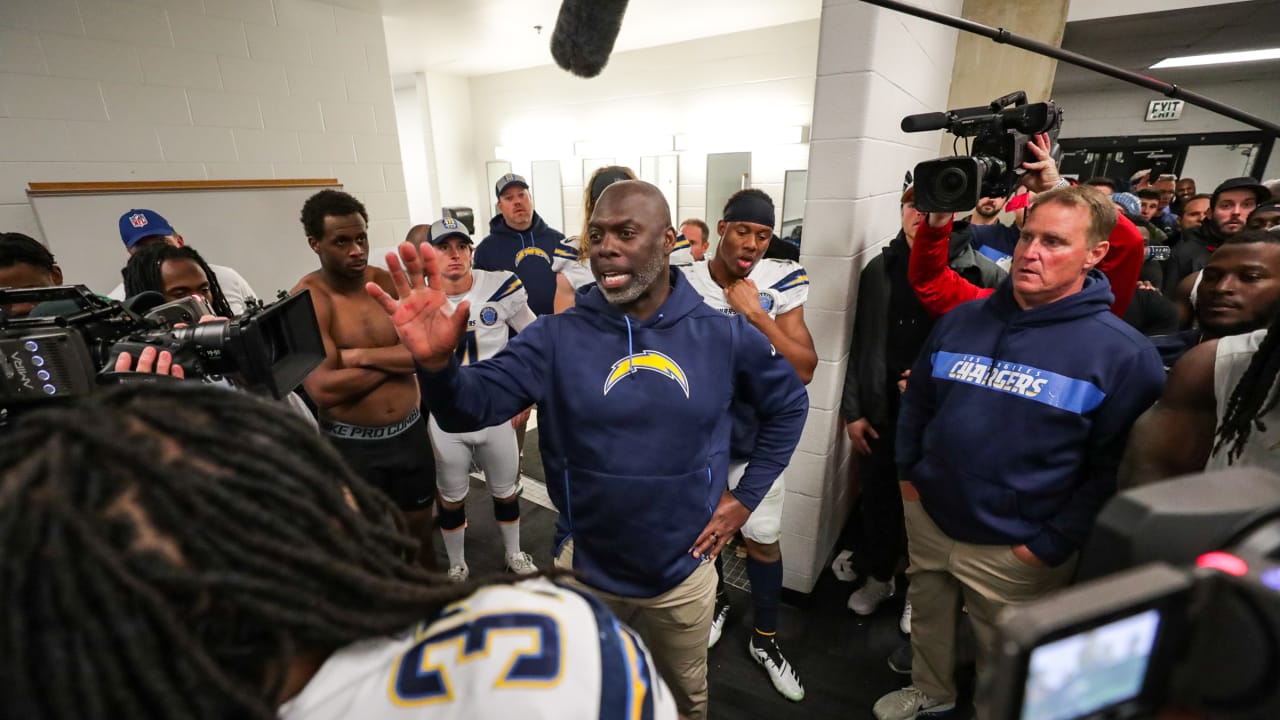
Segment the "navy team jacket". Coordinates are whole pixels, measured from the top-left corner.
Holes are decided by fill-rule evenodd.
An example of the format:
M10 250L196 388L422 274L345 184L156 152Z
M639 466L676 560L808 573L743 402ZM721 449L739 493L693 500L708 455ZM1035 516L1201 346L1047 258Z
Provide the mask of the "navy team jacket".
M798 442L809 406L806 391L789 363L742 317L729 317L707 306L679 271L671 271L672 292L657 312L644 321L635 321L607 302L594 285L579 290L576 307L562 314L539 317L493 358L461 368L455 363L439 372L418 371L424 399L444 431L467 432L505 422L531 404L537 404L539 439L549 495L559 511L555 538L557 553L569 537L574 540L574 566L592 587L626 597L652 597L672 589L692 573L700 561L688 553L726 489L733 399L752 405L760 425L746 473L733 494L752 511L788 462Z
M964 304L940 318L913 368L899 417L896 457L902 476L913 483L929 516L951 539L976 544L1026 545L1039 559L1053 566L1063 563L1083 543L1103 503L1115 492L1118 467L1130 426L1159 396L1165 377L1159 354L1149 340L1108 311L1114 299L1107 278L1092 269L1081 292L1037 308L1022 310L1016 303L1009 278L988 298Z

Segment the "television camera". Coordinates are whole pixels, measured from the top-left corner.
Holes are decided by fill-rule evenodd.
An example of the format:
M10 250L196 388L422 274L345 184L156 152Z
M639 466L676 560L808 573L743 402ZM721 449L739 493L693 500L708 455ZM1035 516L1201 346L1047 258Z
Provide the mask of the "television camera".
M97 386L116 382L154 380L154 376L114 371L115 357L126 351L136 357L146 346L169 351L190 379L224 375L240 387L280 398L293 390L326 356L308 291L282 297L268 305L255 300L241 316L227 321L199 323L201 308L186 301L151 306L142 314L147 296L164 301L158 293L145 293L125 303L106 300L79 286L0 290L0 309L16 305L36 305L27 317L10 317L0 311L0 409L11 412L45 402L79 397L94 391Z
M1052 102L1027 104L1025 91L1016 91L983 106L907 116L900 122L903 132L922 132L942 129L971 144L967 155L922 162L915 167L914 175L916 208L924 212L961 212L976 207L981 197L1006 197L1011 194L1024 171L1021 166L1027 161L1027 144L1033 135L1047 132L1052 142L1051 153L1057 162L1062 157L1057 138L1063 112Z
M1157 718L1172 707L1191 712L1191 716L1228 720L1249 720L1280 717L1280 476L1255 468L1237 468L1146 485L1117 495L1104 509L1081 557L1078 575L1083 582L1033 603L1006 609L1001 617L992 686L980 689L991 699L995 719L1071 720L1077 718Z

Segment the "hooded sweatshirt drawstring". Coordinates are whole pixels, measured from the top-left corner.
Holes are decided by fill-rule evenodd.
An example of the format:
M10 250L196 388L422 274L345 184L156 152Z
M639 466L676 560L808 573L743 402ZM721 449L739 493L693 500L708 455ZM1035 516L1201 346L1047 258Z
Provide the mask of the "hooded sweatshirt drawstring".
M632 330L632 326L629 315L624 314L623 315L627 329L628 347L628 376L633 375L636 371L634 367L634 351Z

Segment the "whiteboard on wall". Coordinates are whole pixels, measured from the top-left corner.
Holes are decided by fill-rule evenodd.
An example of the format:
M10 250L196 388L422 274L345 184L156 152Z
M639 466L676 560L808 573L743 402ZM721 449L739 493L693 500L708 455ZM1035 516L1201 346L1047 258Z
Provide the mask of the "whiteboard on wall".
M146 208L163 215L178 233L211 264L228 266L239 272L266 303L274 299L278 290L290 290L302 276L320 266L309 246L299 216L305 200L323 188L341 188L336 179L298 180L86 183L31 183L28 194L47 244L62 269L66 283L85 285L103 295L118 285L129 256L120 239L118 220L129 209Z

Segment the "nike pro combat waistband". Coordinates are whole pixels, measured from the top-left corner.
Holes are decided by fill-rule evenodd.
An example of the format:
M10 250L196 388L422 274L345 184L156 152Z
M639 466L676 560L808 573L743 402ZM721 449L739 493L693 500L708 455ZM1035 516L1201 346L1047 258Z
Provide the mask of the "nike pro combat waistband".
M355 440L382 440L400 435L414 425L422 417L418 407L413 407L405 419L391 425L375 427L356 425L340 422L321 420L319 425L323 432L333 437Z

